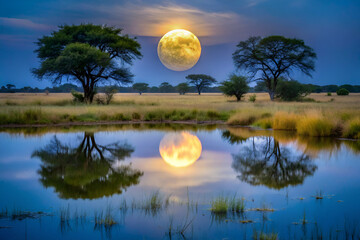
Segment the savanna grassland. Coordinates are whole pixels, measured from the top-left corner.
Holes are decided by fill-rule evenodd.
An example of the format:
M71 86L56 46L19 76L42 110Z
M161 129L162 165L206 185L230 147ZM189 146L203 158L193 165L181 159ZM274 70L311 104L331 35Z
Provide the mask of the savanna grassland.
M48 124L71 124L121 122L165 122L224 123L231 125L254 126L267 129L267 128L296 131L299 135L316 136L333 136L360 139L360 94L352 93L347 96L337 96L334 92L331 97L324 93L312 94L308 96L309 101L297 102L285 102L277 101L271 102L267 93L257 93L255 102L249 102L249 94L240 102L236 102L235 99L224 97L221 93L188 94L184 95L159 93L132 94L121 93L114 95L112 102L108 105L87 104L73 103L71 93L51 93L47 96L43 93L2 93L0 97L0 125L5 126Z

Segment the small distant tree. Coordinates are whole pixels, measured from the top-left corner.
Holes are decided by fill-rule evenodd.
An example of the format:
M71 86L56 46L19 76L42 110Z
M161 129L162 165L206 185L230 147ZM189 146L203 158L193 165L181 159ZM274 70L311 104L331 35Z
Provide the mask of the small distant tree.
M349 91L348 90L344 88L341 88L336 91L337 95L349 95Z
M251 102L255 102L256 100L256 94L253 94L249 96L249 101Z
M239 101L240 101L244 94L245 94L249 91L249 87L247 81L247 77L243 76L239 76L235 74L231 74L229 78L229 80L222 82L219 88L223 93L224 95L229 96L235 96L238 102Z
M180 95L186 95L184 94L190 90L190 87L189 87L188 83L181 83L177 85L177 91L178 91Z
M276 97L281 99L285 101L290 101L299 100L304 97L308 95L311 91L309 88L295 80L291 80L289 81L285 79L281 78L280 77L276 90Z
M15 87L15 85L13 84L6 84L6 88L9 90L16 88Z
M143 95L141 94L147 90L149 85L146 83L136 83L134 84L133 84L132 88L140 94L138 95Z
M27 86L23 87L24 92L30 92L32 88L30 86Z
M151 86L149 91L153 93L158 93L159 92L159 88L155 86L152 86L152 88Z
M287 76L295 70L297 70L311 77L311 73L315 70L315 64L316 54L312 48L306 45L303 40L292 38L286 38L282 36L270 36L265 38L257 37L250 37L247 41L242 41L237 45L237 49L233 54L233 60L236 68L247 70L252 74L252 78L256 80L260 80L265 82L271 100L274 100L275 93L279 78Z
M216 81L214 78L208 75L202 74L191 74L187 76L186 77L186 78L190 84L195 86L199 95L200 95L204 88L208 87L215 83Z
M114 94L118 92L118 89L116 87L112 86L106 86L104 89L105 97L105 101L107 105L110 104L110 103L113 98Z
M171 84L167 82L164 82L160 84L159 89L161 93L169 93L174 92L174 88Z
M40 61L40 67L32 70L34 75L40 79L47 78L51 80L53 84L60 84L63 79L80 83L83 89L84 102L88 103L92 103L95 93L96 86L101 83L130 83L133 76L125 64L132 65L133 60L141 57L140 48L140 44L135 40L126 35L120 35L122 30L118 28L101 25L87 24L69 25L60 26L58 31L54 31L48 36L44 36L37 41L37 48L35 51Z

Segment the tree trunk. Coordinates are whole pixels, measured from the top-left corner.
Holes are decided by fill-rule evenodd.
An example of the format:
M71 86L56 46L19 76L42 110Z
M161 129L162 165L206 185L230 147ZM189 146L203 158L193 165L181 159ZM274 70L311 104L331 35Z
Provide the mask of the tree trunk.
M274 100L275 92L274 90L269 90L269 95L272 102Z
M238 102L239 101L241 100L241 96L237 95L235 95Z

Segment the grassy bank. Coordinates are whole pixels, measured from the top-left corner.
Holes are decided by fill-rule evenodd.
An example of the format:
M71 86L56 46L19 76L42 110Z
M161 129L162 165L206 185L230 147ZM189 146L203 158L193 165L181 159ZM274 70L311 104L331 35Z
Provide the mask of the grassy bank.
M193 94L186 95L170 94L116 94L111 105L94 105L74 104L71 100L71 94L35 94L17 93L15 94L0 94L0 125L15 124L48 124L98 122L138 121L149 122L179 121L210 122L220 121L230 125L253 126L267 129L286 130L296 131L299 135L312 136L332 136L359 139L360 135L360 94L351 94L347 96L328 96L324 93L310 95L314 102L270 102L267 93L258 93L255 103L249 102L245 95L245 101L237 102L233 99L227 98L220 94L204 94L200 96Z

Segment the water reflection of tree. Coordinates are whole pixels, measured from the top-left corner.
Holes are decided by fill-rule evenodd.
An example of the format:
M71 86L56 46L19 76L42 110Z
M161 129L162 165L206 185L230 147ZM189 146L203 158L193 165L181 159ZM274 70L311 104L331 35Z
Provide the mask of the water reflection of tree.
M42 162L41 168L38 173L42 176L40 180L45 187L54 187L59 196L66 199L71 198L76 199L80 198L85 199L90 199L99 198L105 196L110 196L116 193L120 193L128 187L139 183L139 179L143 174L141 171L133 169L130 165L121 165L116 167L116 162L130 156L134 149L128 144L122 144L116 143L105 145L101 145L96 143L93 133L89 133L85 132L81 142L77 147L73 148L60 142L56 136L52 139L48 145L41 149L34 151L32 157L39 157Z
M235 171L239 173L238 178L241 180L253 185L264 185L270 188L280 189L290 185L297 185L302 183L307 176L313 175L317 168L308 155L304 154L298 154L291 150L289 147L281 146L278 141L271 137L253 137L249 139L250 142L250 146L242 146L242 151L237 154L233 154L233 161L232 166Z

